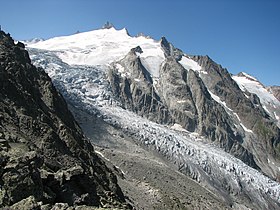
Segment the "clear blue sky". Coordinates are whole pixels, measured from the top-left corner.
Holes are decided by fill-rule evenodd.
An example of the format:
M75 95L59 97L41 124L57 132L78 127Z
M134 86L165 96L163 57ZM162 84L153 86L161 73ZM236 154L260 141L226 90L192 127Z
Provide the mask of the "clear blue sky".
M163 35L177 47L190 54L208 55L217 62L234 74L244 71L256 77L266 85L280 85L280 0L137 0L24 0L1 0L0 23L5 31L10 33L14 38L20 40L38 37L45 38L71 34L77 31L87 31L101 27L107 21L112 22L117 29L126 27L131 35L135 35L140 32L158 39Z

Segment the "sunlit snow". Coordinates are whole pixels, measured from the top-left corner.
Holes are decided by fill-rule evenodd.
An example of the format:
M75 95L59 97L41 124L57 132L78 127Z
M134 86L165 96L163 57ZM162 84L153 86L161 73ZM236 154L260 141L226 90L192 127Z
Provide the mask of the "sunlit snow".
M153 77L158 77L161 64L164 60L164 53L161 48L160 42L143 36L135 37L128 36L126 29L118 30L114 28L109 29L102 29L66 36L58 37L32 44L28 44L28 47L32 48L43 49L52 51L62 59L66 63L70 65L89 65L93 66L102 65L106 65L121 59L133 48L140 46L144 52L139 55L141 60L146 69L150 72Z
M201 71L201 66L198 63L191 59L185 56L183 56L179 62L185 69L189 70L191 69L195 71L200 71L203 73L206 73L207 75L207 72Z

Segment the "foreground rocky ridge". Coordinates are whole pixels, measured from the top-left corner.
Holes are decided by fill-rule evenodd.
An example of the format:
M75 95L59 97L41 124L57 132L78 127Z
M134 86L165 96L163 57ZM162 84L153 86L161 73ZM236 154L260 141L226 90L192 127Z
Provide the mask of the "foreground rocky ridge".
M96 154L91 144L84 136L69 110L62 96L57 92L48 76L43 70L32 65L29 56L22 43L15 44L10 35L0 31L0 142L1 146L0 153L0 207L10 206L15 209L42 209L49 209L61 206L67 207L74 206L84 206L128 208L123 194L117 183L116 177L112 172ZM56 203L65 203L60 205Z

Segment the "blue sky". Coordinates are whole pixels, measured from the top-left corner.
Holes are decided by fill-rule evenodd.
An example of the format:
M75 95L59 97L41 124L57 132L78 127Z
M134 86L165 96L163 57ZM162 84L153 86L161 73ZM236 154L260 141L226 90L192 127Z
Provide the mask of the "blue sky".
M127 28L131 36L141 32L156 39L164 36L177 47L190 54L208 55L214 60L234 74L244 71L256 77L265 85L280 85L280 0L137 0L21 0L1 0L0 22L2 29L11 34L14 38L19 40L37 37L48 38L63 35L73 34L77 31L87 31L99 28L107 21L112 22L117 29Z

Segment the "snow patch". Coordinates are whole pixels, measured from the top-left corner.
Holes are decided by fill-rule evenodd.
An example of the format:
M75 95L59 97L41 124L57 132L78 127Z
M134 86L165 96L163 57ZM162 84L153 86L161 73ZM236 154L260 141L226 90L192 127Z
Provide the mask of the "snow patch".
M244 125L240 122L240 124L245 131L248 132L253 133L253 131L249 129Z
M95 153L99 154L104 160L105 158L105 160L110 162L110 159L106 158L100 151L95 150Z
M181 103L186 103L188 101L184 100L179 100L176 102L180 104Z
M274 112L275 119L279 121L280 120L278 114L277 116L276 112Z
M180 124L175 123L174 125L170 127L171 129L179 131L188 132L187 130L183 128Z
M228 107L225 102L221 100L219 96L215 95L215 94L208 90L208 91L213 99L220 104L227 110L232 112L233 110Z
M201 67L198 63L191 59L185 56L183 56L179 62L186 70L190 70L191 69L195 71L201 71L202 68ZM208 73L206 72L205 72L206 74Z
M242 122L237 113L233 112L233 113L237 118L240 123L241 126L246 132L253 133L253 131L247 128Z
M265 88L264 86L257 81L255 80L251 80L246 77L242 76L233 76L232 78L234 79L241 89L245 89L251 93L253 93L257 95L260 98L261 102L265 104L270 103L280 106L280 102L270 93Z
M238 85L243 92L247 91L251 93L256 94L259 98L262 105L262 106L269 115L274 119L278 121L278 127L280 127L280 120L277 116L279 112L280 115L280 102L276 99L274 95L269 92L257 79L243 72L241 76L232 76L232 77ZM276 115L274 114L277 113Z

